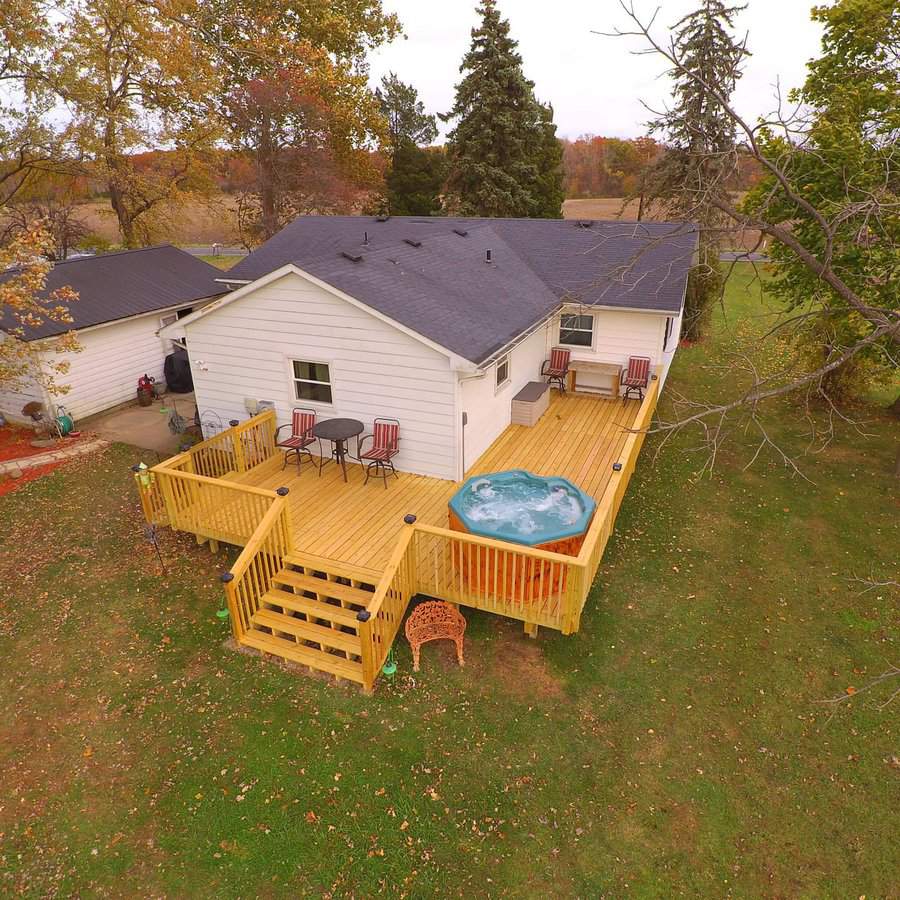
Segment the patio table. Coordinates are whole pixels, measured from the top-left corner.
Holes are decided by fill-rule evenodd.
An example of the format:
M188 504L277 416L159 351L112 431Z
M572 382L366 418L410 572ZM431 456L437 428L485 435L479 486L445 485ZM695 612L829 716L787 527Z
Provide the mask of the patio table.
M344 481L348 482L346 464L346 441L353 437L361 434L364 430L364 424L356 419L342 418L320 420L313 428L312 433L318 438L332 442L333 448L332 454L341 467Z

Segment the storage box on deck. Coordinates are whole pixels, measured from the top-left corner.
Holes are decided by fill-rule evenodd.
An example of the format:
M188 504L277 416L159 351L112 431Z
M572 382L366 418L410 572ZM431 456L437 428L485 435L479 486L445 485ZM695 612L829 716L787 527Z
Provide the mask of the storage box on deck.
M528 426L534 426L547 409L549 402L549 386L542 382L528 382L515 396L512 401L511 418L511 424L516 424Z

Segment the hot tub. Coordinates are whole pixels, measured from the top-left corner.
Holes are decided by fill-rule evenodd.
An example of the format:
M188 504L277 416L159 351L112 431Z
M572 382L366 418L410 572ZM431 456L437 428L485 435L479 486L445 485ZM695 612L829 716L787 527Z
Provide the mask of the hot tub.
M467 480L449 501L449 527L454 530L573 556L579 552L595 511L595 501L568 480L560 477L543 477L517 469L497 473L475 476ZM564 587L564 570L556 563L551 574L548 565L513 554L505 555L493 548L483 549L468 544L455 555L454 564L468 584L476 580L482 588L492 581L492 590L511 596L531 596L548 596ZM496 554L506 557L502 565Z

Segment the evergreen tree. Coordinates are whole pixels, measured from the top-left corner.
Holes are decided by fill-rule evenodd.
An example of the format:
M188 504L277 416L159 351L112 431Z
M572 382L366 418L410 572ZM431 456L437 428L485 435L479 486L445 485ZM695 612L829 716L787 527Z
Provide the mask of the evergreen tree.
M427 114L414 86L402 82L394 72L382 77L381 87L376 89L375 94L387 123L392 147L396 148L405 140L417 145L428 145L434 141L438 132L435 116Z
M387 211L393 215L433 216L441 213L441 190L445 175L445 163L443 151L439 148L421 148L409 140L403 140L393 151L390 169L386 177Z
M447 191L450 206L461 214L488 216L517 216L560 215L559 208L552 208L552 198L561 193L562 173L556 150L551 155L548 135L552 127L552 115L535 100L532 82L525 77L516 42L510 37L508 21L502 18L494 0L482 0L479 10L483 21L472 32L472 43L459 68L464 77L457 86L454 106L442 119L457 122L448 136L449 173Z
M553 111L551 106L541 105L542 121L542 132L537 159L537 170L538 174L535 192L536 205L533 216L543 218L561 218L563 202L565 198L563 160L563 145L556 135L556 126L553 120Z
M661 202L668 215L697 223L700 229L698 261L691 274L685 306L683 332L690 340L701 337L707 323L713 302L721 294L722 276L719 261L720 240L727 223L712 201L716 197L728 197L737 172L735 123L723 106L722 100L729 101L740 74L740 66L747 53L743 44L735 40L732 33L734 17L744 6L726 6L723 0L702 0L700 7L680 20L675 27L674 48L683 69L675 74L674 103L670 110L651 124L652 131L664 133L669 149L645 184L648 199Z
M438 149L426 149L419 145L433 143L438 131L435 116L427 114L413 86L404 83L392 72L382 78L381 87L375 91L382 113L387 121L390 140L390 166L385 178L386 194L386 212L395 215L417 215L426 216L439 214L441 210L441 190L445 172L443 152Z

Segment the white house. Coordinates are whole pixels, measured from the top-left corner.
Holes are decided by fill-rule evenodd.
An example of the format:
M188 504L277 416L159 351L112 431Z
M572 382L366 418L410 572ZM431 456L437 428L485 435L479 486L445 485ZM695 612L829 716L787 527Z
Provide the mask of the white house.
M81 351L63 356L70 366L68 373L56 379L70 388L63 396L49 397L38 377L16 384L14 389L0 389L0 410L8 419L23 420L22 407L31 400L41 402L48 410L60 402L77 420L136 398L137 379L145 373L162 380L165 357L172 351L172 341L159 337L159 329L196 310L228 288L216 280L221 271L170 245L164 245L60 262L49 272L45 288L48 293L68 285L77 292L79 298L68 306L72 324L48 321L16 338L3 334L5 340L21 339L35 344L41 362L51 358L50 352L39 348L54 337L74 329ZM17 324L8 310L0 312L0 331L13 329Z
M280 423L289 422L292 407L314 408L319 418L346 417L361 420L369 431L376 416L394 417L401 422L399 470L457 480L510 422L512 398L529 382L541 381L541 365L556 345L570 349L577 390L611 394L617 367L626 367L630 356L648 357L664 379L678 342L685 291L697 241L692 228L680 224L401 217L310 217L301 217L229 271L218 275L233 291L163 329L161 336L186 340L199 408L217 412L223 421L253 414L263 405L274 405Z

